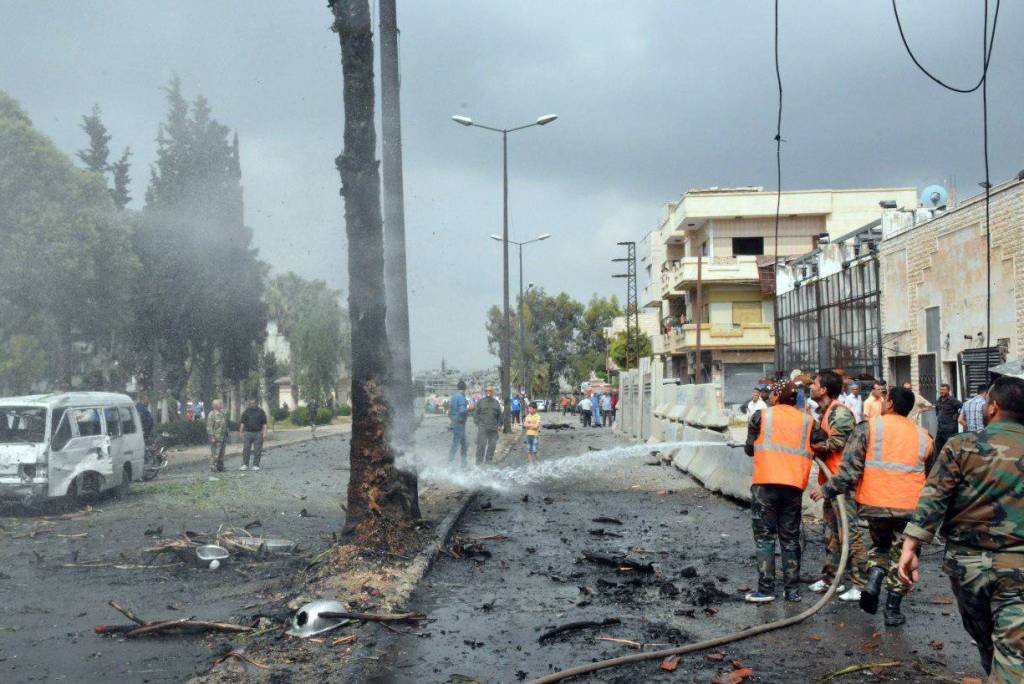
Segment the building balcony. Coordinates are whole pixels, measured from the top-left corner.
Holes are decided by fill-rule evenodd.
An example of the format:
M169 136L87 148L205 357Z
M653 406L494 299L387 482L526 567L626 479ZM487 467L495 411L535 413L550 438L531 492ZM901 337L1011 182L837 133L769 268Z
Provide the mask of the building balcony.
M640 304L641 308L658 307L662 299L662 286L660 282L653 282L644 287L640 294Z
M752 284L761 282L757 256L735 256L733 257L703 257L701 267L701 280L703 284L729 283L734 284ZM683 290L696 285L698 274L698 257L686 257L678 260L677 264L668 272L671 276L673 289Z
M701 325L701 350L773 350L775 346L775 337L773 326L768 323L749 323L737 324L727 327L705 323ZM696 323L676 327L670 332L656 336L652 341L652 349L655 354L682 354L696 350Z

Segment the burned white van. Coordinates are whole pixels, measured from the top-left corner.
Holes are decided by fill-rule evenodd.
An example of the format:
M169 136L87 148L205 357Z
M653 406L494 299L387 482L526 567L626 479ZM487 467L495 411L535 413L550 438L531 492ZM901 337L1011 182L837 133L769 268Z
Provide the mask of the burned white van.
M19 500L27 504L35 500L65 496L77 497L97 494L114 487L126 491L130 482L142 478L145 449L140 419L129 396L120 394L95 392L69 392L64 393L6 398L0 398L0 499Z

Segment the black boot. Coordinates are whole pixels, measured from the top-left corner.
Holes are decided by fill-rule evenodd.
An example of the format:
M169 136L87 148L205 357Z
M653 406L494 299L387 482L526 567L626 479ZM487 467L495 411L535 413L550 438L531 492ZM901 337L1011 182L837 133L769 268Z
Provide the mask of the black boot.
M904 624L907 620L900 610L902 596L890 592L887 596L887 600L884 610L884 622L886 626L898 626Z
M868 570L865 585L861 591L861 595L859 602L861 609L870 614L876 614L883 582L886 575L886 569L879 566L874 566Z

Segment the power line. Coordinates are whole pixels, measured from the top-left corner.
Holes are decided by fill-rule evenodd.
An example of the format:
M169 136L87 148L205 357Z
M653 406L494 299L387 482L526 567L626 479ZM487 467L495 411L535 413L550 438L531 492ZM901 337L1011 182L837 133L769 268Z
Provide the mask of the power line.
M783 89L779 61L779 1L775 0L774 7L774 47L775 69L777 79L778 99L776 142L777 190L777 198L774 227L773 269L774 285L773 308L776 325L779 319L778 298L779 242L779 231L781 200L781 147L782 141L781 132L783 105ZM778 330L775 330L775 360L776 374L780 371L779 367L781 356L779 346Z
M984 7L983 46L983 70L978 83L970 89L957 88L946 83L929 72L916 57L910 47L903 30L895 0L891 0L899 33L904 46L913 63L929 78L948 90L959 93L968 94L981 88L982 94L983 126L983 140L985 208L986 272L986 317L985 348L986 376L991 380L991 302L991 244L990 221L990 196L991 184L989 158L988 114L987 82L1001 1L997 0L992 22L991 35L989 31L989 1L985 0Z

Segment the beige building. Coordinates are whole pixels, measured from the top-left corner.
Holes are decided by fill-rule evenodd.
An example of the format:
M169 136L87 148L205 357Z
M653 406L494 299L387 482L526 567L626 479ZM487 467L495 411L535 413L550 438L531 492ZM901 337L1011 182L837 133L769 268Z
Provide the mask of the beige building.
M969 397L975 385L986 380L986 355L996 363L1021 357L1024 328L1024 180L1012 180L992 188L990 195L991 254L991 348L986 350L986 252L984 195L980 195L934 217L927 212L887 212L882 221L883 239L880 249L882 336L887 381L901 383L910 380L922 395L933 401L939 385L948 382L957 397Z
M713 382L721 388L726 405L745 401L757 379L774 371L775 345L773 322L776 193L759 187L690 190L679 201L667 204L660 226L645 237L644 262L648 283L641 296L641 305L657 311L661 331L651 339L654 353L664 364L664 377L687 382ZM879 218L882 201L900 207L917 207L915 188L789 191L781 193L778 256L792 257L814 250L822 237L837 238ZM703 378L698 378L696 354L698 325L701 339ZM698 311L698 280L700 284L700 306Z

